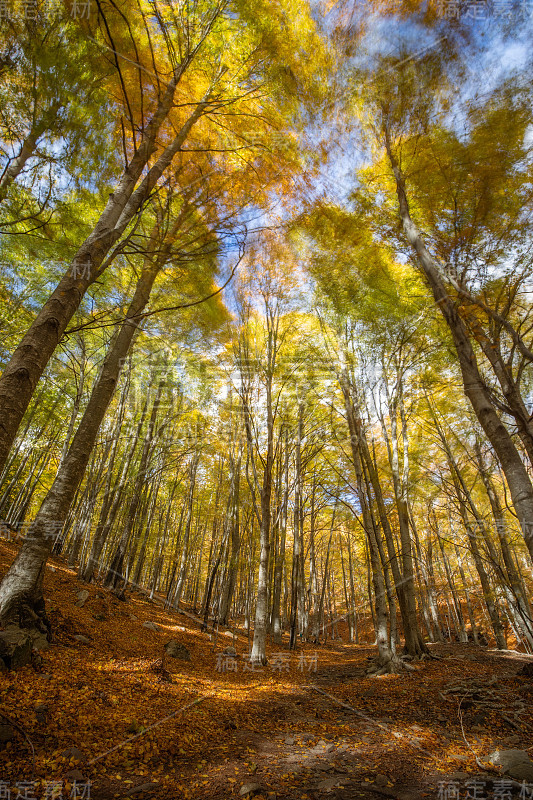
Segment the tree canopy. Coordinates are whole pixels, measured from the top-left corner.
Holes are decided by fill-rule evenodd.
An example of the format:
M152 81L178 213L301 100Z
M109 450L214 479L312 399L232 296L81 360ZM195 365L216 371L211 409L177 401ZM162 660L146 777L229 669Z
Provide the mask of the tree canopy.
M327 2L296 0L93 0L47 3L0 0L0 520L9 560L0 583L0 663L11 668L13 630L27 643L27 660L56 635L57 623L47 598L47 569L53 559L84 584L126 602L136 592L192 619L207 636L226 628L247 639L246 664L265 670L279 648L292 652L337 641L373 648L368 674L408 677L452 640L533 655L532 576L533 542L533 243L531 15L513 0L502 15L493 3Z

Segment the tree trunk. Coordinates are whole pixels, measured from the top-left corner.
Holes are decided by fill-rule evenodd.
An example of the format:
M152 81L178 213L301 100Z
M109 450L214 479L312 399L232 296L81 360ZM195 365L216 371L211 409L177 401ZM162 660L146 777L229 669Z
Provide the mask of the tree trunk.
M28 534L21 547L17 556L0 584L0 620L5 621L9 618L18 619L19 624L24 625L28 607L36 603L41 612L44 606L41 584L45 566L58 526L63 526L71 504L89 461L98 431L114 392L123 359L127 353L137 328L134 317L144 309L159 268L149 265L142 273L128 311L129 319L124 322L109 351L67 455L63 460L52 485L41 506ZM29 615L29 624L33 618Z
M361 508L363 520L362 524L366 535L374 594L374 618L377 649L378 647L377 669L384 672L395 671L400 668L400 661L396 657L392 647L389 626L389 609L387 601L388 596L376 530L369 502L369 497L366 486L361 449L361 435L356 412L352 399L349 380L346 373L342 373L339 377L343 393L351 447L352 461L356 476L357 494Z
M477 465L489 500L494 520L497 536L499 541L507 579L508 585L511 590L510 604L516 618L517 622L530 646L533 647L533 622L531 610L522 578L513 560L507 532L503 509L497 493L483 459L479 442L476 442L475 448Z
M279 541L276 556L273 579L271 624L272 638L274 643L280 645L282 640L281 598L285 557L286 536L288 520L289 486L289 452L287 430L285 430L285 436L283 437L284 445L283 480L283 493L279 515Z
M239 452L236 462L233 457L231 467L230 492L227 514L227 523L229 527L230 539L230 553L228 567L220 601L219 620L220 624L227 624L230 613L238 570L240 546L240 532L239 528L240 510L240 485L241 455Z
M457 354L465 391L479 422L498 457L507 480L513 503L530 556L533 561L533 486L526 468L509 432L503 423L494 407L489 389L482 378L474 351L464 323L460 316L457 305L447 291L437 263L426 248L421 235L411 218L404 180L391 147L388 131L386 131L386 149L395 178L401 220L406 237L416 254L421 269L450 331Z
M178 578L172 602L174 608L178 608L184 587L188 571L189 543L192 519L197 470L200 458L200 451L198 447L191 459L189 474L189 491L185 514L184 535L183 534L181 559L178 574Z
M387 548L390 567L398 600L404 630L405 648L408 653L413 656L420 656L428 651L418 628L414 590L410 536L407 524L403 545L406 551L406 559L405 563L408 570L407 576L401 573L397 551L384 500L378 473L368 445L360 414L352 396L352 384L347 373L345 371L341 378L341 385L347 406L348 419L353 429L352 437L356 437L362 463L362 469L367 472L369 482L372 488ZM402 507L406 512L406 503Z
M106 257L145 202L187 137L191 129L206 110L206 99L198 104L171 144L170 143L142 178L147 165L157 146L157 135L172 107L178 76L171 79L155 113L146 128L142 139L92 232L78 250L69 268L17 347L0 380L0 469L3 468L23 417L38 383L48 362L87 290L109 265L115 256L105 262ZM40 545L38 551L43 552Z
M295 456L295 481L293 527L293 553L291 577L291 598L290 621L289 625L290 631L289 646L291 650L296 647L298 631L298 619L301 608L303 589L302 560L303 551L302 510L302 478L301 445L303 437L303 419L304 405L300 402L298 417Z

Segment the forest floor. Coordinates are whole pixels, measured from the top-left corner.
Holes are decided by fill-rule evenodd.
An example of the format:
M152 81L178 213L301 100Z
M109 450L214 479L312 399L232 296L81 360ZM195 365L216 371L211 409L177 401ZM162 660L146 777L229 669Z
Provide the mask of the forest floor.
M522 654L461 644L431 645L432 652L442 657L415 664L415 671L399 676L368 677L364 670L375 649L333 641L321 646L305 645L292 654L286 646L269 648L269 664L261 669L246 669L247 637L205 634L188 616L165 610L135 592L123 603L96 585L83 585L59 559L50 560L44 591L54 627L54 641L36 665L0 674L0 711L12 734L9 741L0 744L0 797L23 798L84 797L96 800L120 799L225 798L255 796L256 800L307 800L392 797L401 800L424 798L511 798L496 784L501 777L483 768L489 753L498 748L533 749L533 682L516 674L530 658ZM176 639L190 651L191 660L165 659L166 674L158 667L168 639ZM14 554L14 545L1 542L0 573L6 569ZM239 657L222 656L223 648L234 645ZM77 593L84 589L90 594L81 605ZM157 624L159 631L142 627L147 621Z

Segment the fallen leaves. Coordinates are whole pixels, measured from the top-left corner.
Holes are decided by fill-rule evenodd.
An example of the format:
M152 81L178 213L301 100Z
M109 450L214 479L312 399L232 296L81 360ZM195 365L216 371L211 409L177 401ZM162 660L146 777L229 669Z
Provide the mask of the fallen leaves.
M95 800L112 797L144 797L135 787L151 784L151 796L162 799L172 796L202 800L224 800L238 795L240 787L256 781L261 791L253 796L272 800L272 792L306 800L310 787L360 784L372 787L378 774L388 776L383 788L391 791L407 781L421 785L460 768L467 776L475 768L474 757L461 736L456 706L448 689L465 681L465 669L476 693L492 674L498 677L490 691L514 703L525 678L515 678L512 669L481 661L467 661L471 646L463 646L464 660L426 661L420 673L376 679L365 675L366 649L330 644L320 649L317 674L312 676L322 694L306 688L310 677L300 671L217 673L214 646L191 621L175 635L194 653L191 662L163 661L163 647L169 632L177 630L176 618L137 598L128 601L128 615L115 616L113 598L109 599L110 619L98 620L92 615L93 593L80 608L75 605L77 583L73 574L64 571L50 574L49 590L61 627L60 641L44 654L44 673L36 673L30 668L2 675L2 704L8 714L29 733L36 750L36 774L42 786L78 767L91 778ZM5 780L17 781L28 777L29 752L22 749L20 736L0 750L0 767ZM463 715L472 750L479 755L495 748L494 733L510 734L504 720L488 715L486 728L474 740L469 721L481 695ZM92 638L92 648L72 646L72 636L83 630ZM158 670L149 671L154 664L170 671L172 683L160 683ZM171 718L173 712L193 701L191 695L206 700ZM147 618L156 620L164 632L159 633L142 627ZM350 708L341 707L330 698L337 697ZM69 748L77 748L77 757L68 754Z

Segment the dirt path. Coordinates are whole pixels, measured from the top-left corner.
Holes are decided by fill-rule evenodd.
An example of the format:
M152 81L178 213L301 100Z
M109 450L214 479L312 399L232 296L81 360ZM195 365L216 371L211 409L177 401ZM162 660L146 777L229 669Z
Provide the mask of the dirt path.
M258 683L255 691L269 694L266 704L242 700L253 722L243 726L228 713L222 760L210 755L205 772L210 777L205 786L195 785L195 771L186 772L195 797L231 797L248 788L264 797L317 799L331 797L342 799L368 797L389 797L405 800L426 797L451 797L453 789L480 793L483 783L486 798L493 795L495 775L481 770L476 761L499 747L531 748L533 740L502 720L500 712L464 702L460 712L455 689L492 682L491 697L500 695L506 704L521 697L521 690L529 688L515 675L522 661L520 655L487 653L471 646L443 647L436 648L445 660L421 664L414 676L367 678L364 665L371 650L353 647L333 648L321 652L323 662L304 684L296 680L277 693L272 685Z

